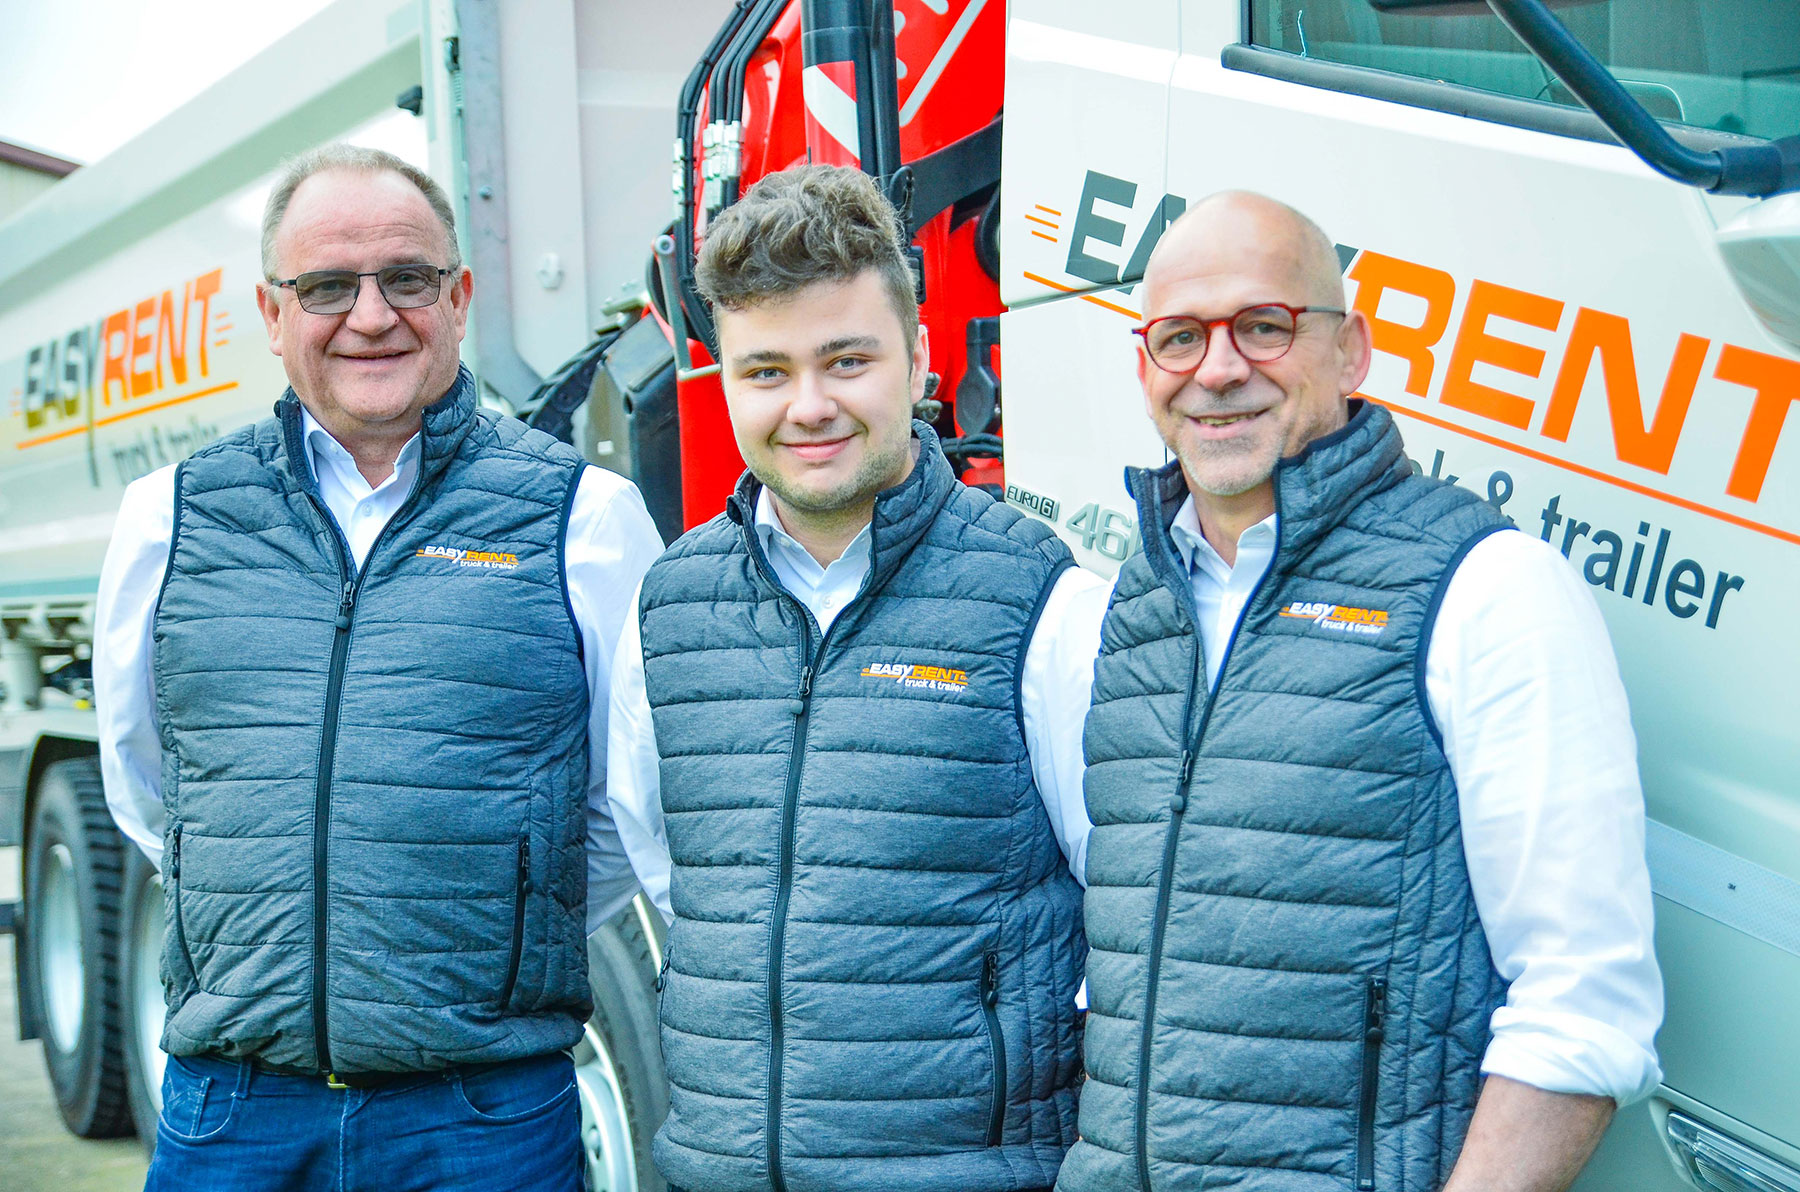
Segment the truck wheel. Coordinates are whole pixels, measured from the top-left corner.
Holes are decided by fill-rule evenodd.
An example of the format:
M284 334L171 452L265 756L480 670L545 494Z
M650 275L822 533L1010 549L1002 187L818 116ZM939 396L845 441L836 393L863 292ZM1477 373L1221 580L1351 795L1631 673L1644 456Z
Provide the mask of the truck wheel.
M659 968L660 919L642 896L588 939L589 975L596 1009L574 1053L581 1106L581 1134L588 1192L666 1192L667 1186L651 1162L651 1142L668 1111L668 1092L660 1051L655 980Z
M159 970L165 920L160 873L136 847L126 844L120 913L121 931L122 1033L131 1116L147 1153L154 1154L157 1122L161 1107L161 1086L166 1056L159 1045L167 1010Z
M119 901L124 840L107 812L97 758L79 756L54 763L42 775L25 851L26 954L23 970L40 1013L46 1062L60 1113L70 1132L89 1139L129 1134L133 1127L127 1098L120 1016Z

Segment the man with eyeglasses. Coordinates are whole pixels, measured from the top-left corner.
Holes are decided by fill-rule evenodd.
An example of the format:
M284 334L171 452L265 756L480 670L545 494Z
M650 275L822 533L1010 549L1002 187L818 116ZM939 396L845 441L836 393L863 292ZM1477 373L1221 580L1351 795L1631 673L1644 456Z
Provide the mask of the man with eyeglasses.
M611 827L604 786L606 689L624 608L661 544L637 490L541 433L482 409L457 356L472 292L445 194L428 175L385 153L334 144L286 167L265 208L258 306L292 385L268 418L134 483L125 494L99 589L95 677L108 801L120 826L161 868L165 902L166 1076L149 1189L577 1189L582 1182L571 1048L590 1013L585 935L631 899L636 882Z
M1174 458L1162 469L1130 471L1144 548L1122 567L1107 615L1087 725L1089 1013L1079 1141L1058 1178L1061 1192L1148 1192L1181 1188L1497 1192L1567 1188L1618 1106L1647 1094L1660 1078L1652 1039L1661 1015L1634 738L1607 632L1589 593L1560 556L1468 491L1418 475L1386 410L1355 395L1371 364L1370 323L1346 305L1335 246L1309 219L1273 200L1240 191L1197 205L1167 231L1146 270L1138 368L1147 410Z

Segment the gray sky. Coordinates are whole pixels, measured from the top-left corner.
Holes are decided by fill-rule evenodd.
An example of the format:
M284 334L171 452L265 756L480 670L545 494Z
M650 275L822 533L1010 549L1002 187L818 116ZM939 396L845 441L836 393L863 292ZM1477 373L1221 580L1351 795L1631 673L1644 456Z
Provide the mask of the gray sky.
M0 0L0 137L85 163L97 160L324 7L331 0Z

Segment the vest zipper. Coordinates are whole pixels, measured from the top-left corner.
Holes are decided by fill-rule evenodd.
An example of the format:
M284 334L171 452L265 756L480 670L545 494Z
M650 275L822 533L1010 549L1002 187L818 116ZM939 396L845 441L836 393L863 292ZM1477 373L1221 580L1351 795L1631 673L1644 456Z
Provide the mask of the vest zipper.
M175 824L172 831L170 870L170 880L174 887L172 894L173 911L172 915L175 934L180 951L193 977L194 981L198 987L198 976L185 931L181 894L181 824Z
M772 919L768 986L771 1026L771 1046L767 1111L767 1144L770 1181L775 1192L785 1192L785 1182L780 1171L780 1102L783 1079L784 1028L781 988L787 907L791 893L796 812L809 717L813 665L811 660L802 669L787 785L784 796L778 859L778 883Z
M984 953L980 991L987 1032L993 1056L993 1091L986 1140L986 1146L995 1147L1001 1145L1008 1084L1006 1051L997 1009L998 1001L999 967L997 952Z
M786 1192L780 1165L780 1110L783 1081L784 1024L781 991L787 910L791 894L796 811L807 735L813 681L833 629L850 616L852 608L860 603L874 580L876 559L874 533L871 527L870 564L856 595L820 635L817 646L813 645L814 616L804 603L783 587L759 547L753 528L745 526L746 551L766 580L796 610L801 628L802 666L799 678L799 697L794 703L795 723L787 782L784 794L778 856L778 882L771 923L769 972L767 985L771 1030L771 1042L767 1091L766 1138L769 1179L773 1192Z
M527 898L532 889L530 874L530 842L528 832L520 838L517 849L517 865L515 889L512 941L506 976L498 1002L503 1011L513 996L521 963Z
M346 664L357 588L355 579L344 581L335 628L326 695L315 796L314 853L313 1024L315 1032L318 1070L328 1073L332 1070L329 1048L327 1012L328 989L326 979L330 792L344 672Z
M1178 782L1169 799L1170 814L1160 865L1146 976L1146 988L1136 1083L1135 1138L1141 1192L1152 1192L1148 1153L1148 1102L1155 1015L1164 939L1172 894L1173 869L1180 831L1188 801L1188 787L1219 689L1224 685L1238 633L1255 606L1279 560L1279 545L1275 556L1251 592L1226 643L1216 682L1207 693L1198 724L1181 756ZM1180 592L1195 639L1194 668L1187 695L1182 724L1184 731L1190 722L1197 694L1204 679L1203 649L1190 587Z
M339 575L342 586L329 670L315 794L313 891L314 912L312 1013L318 1071L326 1073L333 1071L329 1047L326 979L328 892L327 877L330 793L344 673L362 568L353 569L347 537L320 497L310 491L307 496L337 545ZM408 497L382 527L364 560L373 559L385 540L411 509L423 488L425 465L422 457Z
M1374 1172L1374 1133L1378 1086L1380 1049L1384 1038L1387 985L1385 978L1369 978L1366 985L1362 1045L1362 1060L1356 1150L1356 1186L1359 1192L1370 1192L1375 1187Z

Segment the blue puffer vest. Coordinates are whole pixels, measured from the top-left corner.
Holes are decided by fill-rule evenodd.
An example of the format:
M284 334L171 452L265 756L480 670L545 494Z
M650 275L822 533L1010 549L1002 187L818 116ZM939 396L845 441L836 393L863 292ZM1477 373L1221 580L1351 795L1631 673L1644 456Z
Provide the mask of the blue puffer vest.
M464 372L448 395L425 411L420 473L406 502L377 540L359 575L304 460L299 405L290 391L270 418L207 447L180 466L171 559L155 623L154 667L164 752L167 1048L174 1055L213 1054L323 1071L409 1071L538 1055L573 1044L589 1012L583 915L588 692L563 577L563 529L582 463L574 452L518 422L477 410L472 380Z
M648 573L641 595L641 627L673 873L674 914L660 1017L672 1110L656 1142L656 1162L672 1183L692 1192L998 1192L1049 1185L1074 1133L1078 1043L1073 1002L1084 956L1079 887L1068 871L1033 779L1018 702L1024 654L1043 603L1071 555L1046 527L957 482L929 428L917 423L918 461L907 480L879 496L872 519L872 567L860 593L822 637L812 614L779 586L754 531L755 483L746 477L724 515L684 536Z
M1492 1012L1505 996L1475 910L1462 850L1456 792L1424 694L1424 661L1438 601L1464 552L1506 520L1469 492L1412 474L1389 414L1358 402L1348 425L1277 469L1278 553L1245 610L1209 699L1189 580L1167 533L1186 491L1178 465L1130 474L1146 548L1122 569L1106 622L1085 741L1088 758L1090 997L1081 1133L1058 1182L1063 1192L1207 1190L1433 1192L1449 1174L1470 1119Z

